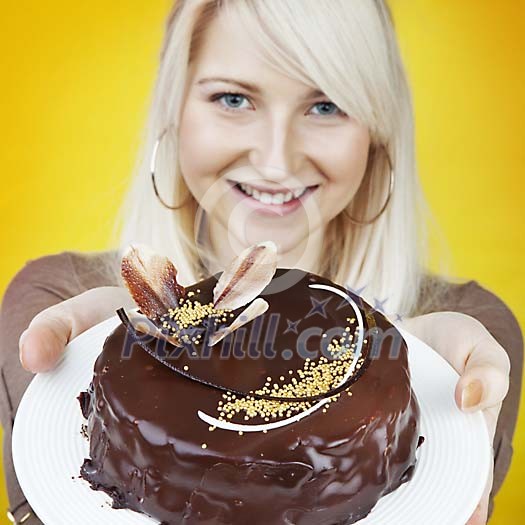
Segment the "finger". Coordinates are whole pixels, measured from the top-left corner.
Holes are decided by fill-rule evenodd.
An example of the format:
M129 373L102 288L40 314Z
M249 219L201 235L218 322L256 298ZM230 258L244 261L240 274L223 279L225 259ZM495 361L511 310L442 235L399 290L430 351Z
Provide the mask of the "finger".
M456 386L455 393L456 402L461 409L467 412L471 412L499 405L503 400L507 394L509 387L509 375L506 369L500 366L489 364L471 364L467 361L467 365Z
M483 494L479 503L472 515L468 520L466 525L486 525L488 518L488 510L490 495L493 483L493 467L492 465L490 472Z
M493 443L499 415L501 409L502 403L488 408L483 410L483 414L485 418L489 436L490 443Z
M135 306L127 291L123 287L109 286L92 289L44 310L35 316L19 340L20 360L23 367L32 373L44 372L54 368L61 357L65 347L71 340L89 328L112 316L119 307L131 307Z
M474 322L468 333L469 338L463 343L462 359L454 365L461 376L456 387L455 395L458 406L465 411L473 411L494 406L502 402L508 392L509 386L510 362L508 354L489 332L480 324Z
M490 333L482 326L482 330L478 337L472 339L463 358L463 368L457 371L461 374L473 368L480 367L492 367L501 371L504 375L508 376L510 372L510 360L508 354Z
M486 525L488 517L488 498L483 498L476 508L470 519L468 521L466 525Z
M22 334L19 341L20 361L23 367L32 373L42 372L52 368L58 359L62 350L70 339L71 329L71 321L69 318L69 308L61 303L61 304L48 308L33 318L28 328Z

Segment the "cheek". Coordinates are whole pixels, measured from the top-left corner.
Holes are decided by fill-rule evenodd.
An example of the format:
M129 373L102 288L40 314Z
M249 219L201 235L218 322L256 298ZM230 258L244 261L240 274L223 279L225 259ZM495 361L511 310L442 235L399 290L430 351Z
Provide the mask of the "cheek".
M209 112L205 112L200 104L186 104L179 127L179 147L178 154L181 171L188 186L197 197L204 190L217 179L218 174L228 162L227 148L225 148L227 134L221 133L221 129L210 117Z
M333 206L334 211L339 211L348 205L356 193L362 181L366 171L370 142L369 133L364 129L359 129L354 131L342 140L338 139L326 144L323 156L325 161L321 167L326 178L325 200L324 205Z

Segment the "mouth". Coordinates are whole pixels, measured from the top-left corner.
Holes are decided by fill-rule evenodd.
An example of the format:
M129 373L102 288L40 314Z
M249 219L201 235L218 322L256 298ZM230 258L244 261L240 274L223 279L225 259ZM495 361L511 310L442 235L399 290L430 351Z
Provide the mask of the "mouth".
M289 213L298 207L301 203L306 198L318 188L319 184L308 186L299 187L292 189L284 188L281 190L265 188L249 184L232 181L228 181L238 195L244 198L246 202L253 205L260 210L265 211L276 212L280 214Z

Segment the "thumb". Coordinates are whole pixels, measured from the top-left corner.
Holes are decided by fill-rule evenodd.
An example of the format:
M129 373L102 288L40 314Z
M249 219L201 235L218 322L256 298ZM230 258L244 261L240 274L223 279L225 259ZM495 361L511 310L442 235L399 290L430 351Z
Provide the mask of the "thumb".
M29 326L22 334L19 341L20 359L22 366L29 371L34 373L47 371L55 366L67 344L71 338L72 326L71 311L65 303L60 303L41 312L34 317Z
M461 376L456 387L456 402L461 409L469 412L494 407L502 402L508 392L509 386L510 360L507 353L491 334L483 328L478 336L472 340L465 355L462 368L457 369Z
M86 330L112 316L119 307L133 308L135 304L126 289L116 286L106 286L92 289L48 308L36 315L19 339L20 360L23 367L33 373L44 372L54 368L63 354L66 345L73 339Z
M469 366L468 363L464 372L458 382L456 387L455 396L456 402L460 408L466 412L472 412L485 409L499 405L506 396L509 386L509 376L504 370L492 364L482 364Z

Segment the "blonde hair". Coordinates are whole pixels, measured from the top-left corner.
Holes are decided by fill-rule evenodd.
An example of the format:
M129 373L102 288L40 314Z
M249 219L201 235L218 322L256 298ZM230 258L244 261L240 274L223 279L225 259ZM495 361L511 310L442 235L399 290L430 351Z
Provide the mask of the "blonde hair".
M199 206L187 187L179 169L175 129L180 117L186 87L188 66L195 55L207 26L220 10L225 10L259 42L265 58L287 75L317 86L340 108L368 127L371 139L368 165L362 184L346 210L353 218L365 220L377 214L388 195L389 169L382 146L386 146L395 171L395 186L390 202L382 215L369 226L354 225L342 212L327 225L324 243L324 261L320 274L352 289L362 289L361 294L372 306L376 299L383 301L385 312L413 315L417 312L426 268L427 244L426 225L431 216L422 194L417 175L414 146L413 111L410 93L388 6L381 0L233 0L178 0L168 18L158 74L134 180L122 210L120 246L142 241L171 258L178 270L181 284L189 284L199 280L199 251L196 244L195 217ZM165 143L157 158L157 177L162 177L163 195L173 195L172 203L188 203L178 211L170 211L160 205L151 187L150 158L155 142L166 128Z

